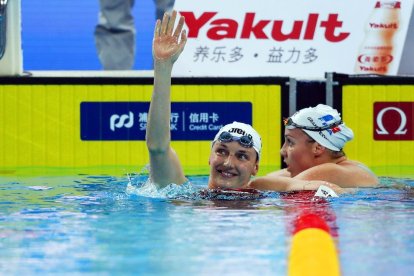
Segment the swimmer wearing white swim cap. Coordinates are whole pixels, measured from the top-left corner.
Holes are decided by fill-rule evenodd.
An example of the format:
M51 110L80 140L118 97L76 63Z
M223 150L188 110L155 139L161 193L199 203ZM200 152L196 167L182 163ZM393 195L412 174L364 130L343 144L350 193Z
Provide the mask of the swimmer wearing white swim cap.
M148 116L146 135L146 141L150 159L150 181L161 188L171 183L182 184L187 181L178 156L170 145L171 83L171 73L173 65L183 50L187 39L184 28L184 17L180 16L178 23L174 31L174 22L178 16L177 12L173 10L172 14L165 14L162 21L157 20L153 42L154 72L154 88ZM221 128L213 140L208 163L210 167L210 175L208 185L209 189L237 189L248 183L253 175L257 175L262 145L260 136L256 130L250 125L238 122L233 122Z
M327 105L320 104L315 107L304 108L284 120L285 130L285 141L280 151L287 168L285 169L271 173L266 176L252 180L247 187L259 189L276 190L281 190L280 186L293 187L296 185L303 185L303 190L312 189L322 181L325 181L327 186L334 184L338 185L343 188L364 187L370 187L378 185L378 179L372 171L360 162L349 160L346 156L343 150L347 142L353 139L354 135L352 130L343 122L340 115L337 110Z

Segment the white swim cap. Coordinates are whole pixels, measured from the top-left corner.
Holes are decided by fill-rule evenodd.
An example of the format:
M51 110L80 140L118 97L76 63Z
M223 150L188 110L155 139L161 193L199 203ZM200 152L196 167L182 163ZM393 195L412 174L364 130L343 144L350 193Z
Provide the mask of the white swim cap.
M286 128L290 129L299 128L301 129L317 142L323 146L334 151L340 151L344 147L345 143L353 139L354 135L352 130L343 123L340 115L337 110L327 105L320 104L315 107L304 108L297 112L285 121Z
M247 147L253 147L255 151L256 151L258 155L258 159L260 159L261 149L262 145L261 142L261 138L259 134L251 125L234 121L233 123L229 124L226 125L221 128L215 136L214 141L213 139L212 145L219 139L223 132L227 132L231 134L232 137L236 137L239 138L245 136L249 138L245 140L248 142L250 137L250 139L251 143L253 144ZM240 144L243 144L244 140L238 140Z

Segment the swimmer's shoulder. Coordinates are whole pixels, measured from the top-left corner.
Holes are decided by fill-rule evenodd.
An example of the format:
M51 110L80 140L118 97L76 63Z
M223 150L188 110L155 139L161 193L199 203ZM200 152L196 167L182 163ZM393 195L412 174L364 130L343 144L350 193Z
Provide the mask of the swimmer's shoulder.
M284 169L283 169L269 173L268 172L267 176L274 177L291 177L290 171L289 173L286 168Z
M362 163L358 161L352 160L347 160L343 162L342 162L338 165L342 166L348 170L352 178L358 181L360 187L367 186L367 187L371 187L377 185L379 182L378 178L375 174L369 167Z
M362 163L358 161L348 159L340 163L337 164L344 167L359 169L369 173L375 175L369 167Z
M372 187L378 184L378 179L372 171L362 163L356 161L350 160L345 159L337 163L325 163L312 167L308 169L296 176L296 178L301 179L310 180L324 180L338 185L343 188L368 187Z

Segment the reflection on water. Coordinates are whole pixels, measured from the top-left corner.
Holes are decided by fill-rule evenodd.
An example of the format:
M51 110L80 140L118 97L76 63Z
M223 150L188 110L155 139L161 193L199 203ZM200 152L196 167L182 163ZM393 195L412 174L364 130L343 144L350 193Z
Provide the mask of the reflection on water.
M311 201L312 194L296 193L287 194L265 193L258 198L220 198L201 195L208 181L205 176L194 177L184 186L171 186L159 191L148 185L146 176L135 176L125 177L79 175L61 177L0 177L0 275L14 275L87 273L98 274L210 274L281 275L286 273L286 266L293 221L296 216L304 211L315 212L324 217L331 228L339 246L343 275L384 275L388 274L409 275L414 274L414 226L414 205L413 194L414 181L410 179L383 178L381 187L373 189L360 189L327 201Z

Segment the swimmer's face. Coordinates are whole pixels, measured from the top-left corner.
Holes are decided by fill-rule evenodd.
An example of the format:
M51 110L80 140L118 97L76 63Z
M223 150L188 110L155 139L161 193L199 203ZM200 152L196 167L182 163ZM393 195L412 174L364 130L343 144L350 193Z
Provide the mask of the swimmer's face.
M209 160L210 170L209 188L239 188L248 183L252 175L256 175L258 170L257 152L252 148L247 148L242 146L236 141L224 143L218 141L213 144Z
M313 166L314 156L314 148L317 143L313 140L301 130L296 128L297 129L285 129L285 140L280 152L287 167L287 171L289 171L293 177L306 170Z

